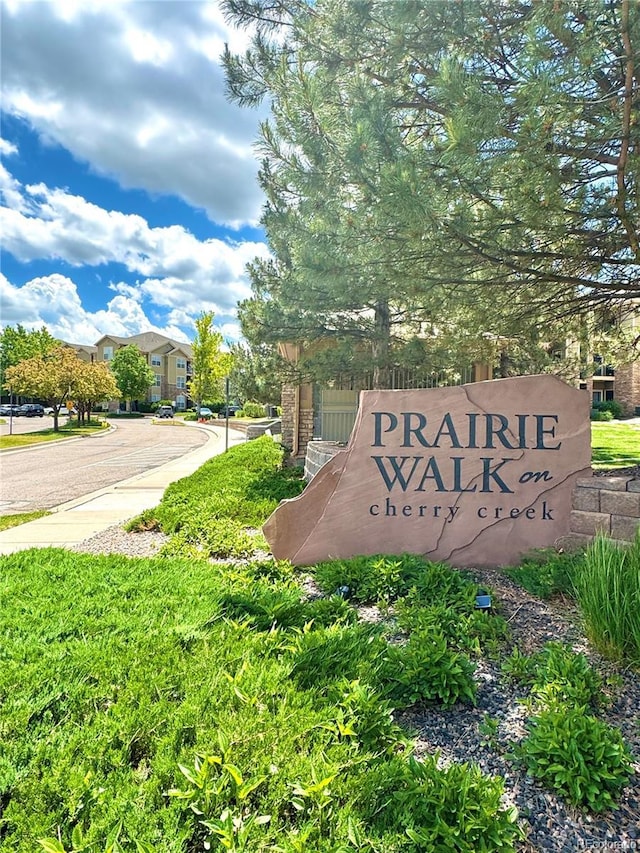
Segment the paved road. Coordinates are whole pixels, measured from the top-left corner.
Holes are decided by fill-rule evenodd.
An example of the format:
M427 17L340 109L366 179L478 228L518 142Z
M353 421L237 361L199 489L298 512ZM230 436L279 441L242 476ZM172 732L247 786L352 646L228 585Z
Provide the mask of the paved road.
M5 423L0 425L0 435L7 435L11 434L16 435L53 428L53 418L48 416L30 418L22 417L16 417L11 419L7 416L1 416ZM62 423L67 419L62 417L58 423Z
M210 437L205 430L177 423L165 422L154 424L150 418L141 420L120 421L114 431L91 438L80 438L53 444L44 444L16 451L6 451L0 454L0 515L49 508L147 471L203 445Z

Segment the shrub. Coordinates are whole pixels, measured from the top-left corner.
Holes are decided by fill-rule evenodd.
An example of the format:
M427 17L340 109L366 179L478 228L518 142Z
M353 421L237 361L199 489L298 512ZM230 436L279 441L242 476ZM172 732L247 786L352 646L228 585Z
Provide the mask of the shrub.
M454 600L453 605L445 601L435 603L429 606L416 603L410 597L398 602L395 608L396 624L402 629L408 631L429 631L438 630L444 635L450 647L460 651L467 651L479 655L482 650L507 639L508 633L507 622L501 617L475 608L475 602L465 601L461 603Z
M549 548L530 552L523 558L519 566L506 568L505 574L533 595L543 599L549 599L558 594L574 595L573 576L583 558L582 552L559 552Z
M128 419L143 418L144 414L141 412L107 412L104 416L108 418L119 419Z
M611 658L625 660L635 664L640 663L640 620L638 616L640 609L640 533L631 546L619 546L604 536L598 536L587 550L584 560L574 578L575 591L585 622L588 637L603 654Z
M252 402L246 402L243 406L242 410L245 417L252 418L263 418L265 415L265 411L264 406L258 403Z
M524 763L529 773L551 789L565 797L574 805L586 807L592 811L600 812L615 806L615 799L631 774L631 757L619 731L585 713L584 708L555 705L544 710L529 721L530 734L516 749L516 754Z
M453 764L444 769L439 766L439 753L420 760L398 761L377 768L363 778L361 804L364 820L381 839L381 844L373 849L391 849L414 853L426 851L451 851L455 853L506 853L515 849L516 842L524 837L517 823L517 812L514 807L504 808L501 798L505 790L501 778L484 776L476 766L467 764ZM397 825L404 829L405 839L401 846L385 845L385 830Z
M502 672L510 678L520 684L531 688L531 699L534 704L551 706L560 702L575 707L597 706L604 697L602 678L593 668L584 654L574 652L570 646L554 641L545 644L541 651L531 656L522 655L517 648L503 661Z
M406 746L407 742L401 729L393 721L393 706L371 687L357 680L351 682L341 690L336 698L338 708L337 723L339 734L343 737L352 737L366 750L377 753L396 751L401 746Z
M390 647L380 674L383 681L382 689L391 700L407 706L423 701L431 702L437 701L448 707L461 700L475 704L476 686L473 676L475 667L466 655L450 649L442 632L435 630L413 632L405 644Z
M399 556L377 555L318 563L314 570L315 579L323 592L330 593L342 588L348 588L348 596L357 602L382 601L389 602L410 593L415 600L438 600L475 602L476 586L461 573L441 563L431 563L416 555L404 554Z
M623 415L623 409L620 403L615 400L609 400L603 401L593 407L601 413L605 413L607 412L611 413L612 417L611 419L621 419Z
M529 658L529 670L526 678L520 680L533 688L531 694L533 701L543 705L553 705L559 702L576 707L597 706L603 697L602 678L592 667L584 654L574 652L570 646L555 642L547 642L542 650Z
M604 422L613 420L614 416L612 412L607 410L603 411L595 408L591 410L591 420Z

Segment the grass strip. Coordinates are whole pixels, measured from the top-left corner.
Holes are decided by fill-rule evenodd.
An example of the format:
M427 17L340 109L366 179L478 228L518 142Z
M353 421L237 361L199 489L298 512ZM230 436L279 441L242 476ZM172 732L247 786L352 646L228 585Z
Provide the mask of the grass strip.
M35 432L0 436L0 450L7 450L69 438L92 435L109 427L105 421L93 421L80 427L75 420L60 426L57 432L52 428Z
M34 511L8 515L0 516L0 531L8 529L32 521L50 514L50 512L46 510L38 510Z

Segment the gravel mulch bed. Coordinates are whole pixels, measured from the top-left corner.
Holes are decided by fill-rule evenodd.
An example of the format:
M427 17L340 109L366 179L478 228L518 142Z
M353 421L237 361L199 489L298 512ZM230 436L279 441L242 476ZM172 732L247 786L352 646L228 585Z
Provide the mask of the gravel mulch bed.
M634 756L634 774L624 791L617 810L604 815L594 815L577 810L543 788L507 757L510 742L524 736L527 710L518 700L523 697L522 689L508 683L501 677L499 663L481 660L476 671L478 687L476 708L462 705L446 710L435 707L412 708L397 715L397 720L414 735L417 755L440 749L443 761L474 762L486 773L503 777L505 781L505 802L517 805L528 839L518 846L521 852L550 851L557 853L604 850L640 850L640 675L605 662L591 650L580 628L578 611L570 601L543 602L529 595L498 570L478 570L473 573L480 585L491 590L497 611L508 621L514 643L526 655L536 651L550 640L567 642L577 651L584 652L601 672L618 675L622 681L612 705L600 713L601 718L620 729ZM154 556L168 538L160 533L127 533L118 525L78 544L73 550L92 554L116 553L139 557ZM495 738L488 737L479 731L486 715L500 721ZM377 608L363 608L362 619L378 619ZM305 587L307 594L314 595L313 583L307 580Z

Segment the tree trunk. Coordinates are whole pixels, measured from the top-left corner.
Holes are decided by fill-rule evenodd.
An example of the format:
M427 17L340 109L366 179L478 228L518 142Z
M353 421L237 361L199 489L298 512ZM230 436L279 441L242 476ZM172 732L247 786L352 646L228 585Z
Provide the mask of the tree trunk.
M374 366L373 375L373 390L390 389L390 369L389 364L390 342L390 314L389 305L386 300L379 300L375 307L375 330L372 345L372 354Z

